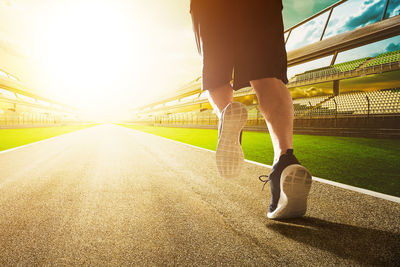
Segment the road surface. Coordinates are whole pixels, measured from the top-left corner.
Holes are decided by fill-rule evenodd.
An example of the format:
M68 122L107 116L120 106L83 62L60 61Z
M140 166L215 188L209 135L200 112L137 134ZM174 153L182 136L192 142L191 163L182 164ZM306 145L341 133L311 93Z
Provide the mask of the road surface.
M400 262L400 204L314 181L309 200L309 210L304 218L285 221L273 221L266 218L269 195L269 190L261 191L262 183L257 180L259 175L269 173L267 168L246 162L241 176L235 179L223 179L217 176L214 153L185 145L152 135L115 125L100 125L57 137L41 143L0 154L0 266L67 265L115 266L128 265L185 265L198 266L207 265L240 266L293 266L370 265L394 266Z

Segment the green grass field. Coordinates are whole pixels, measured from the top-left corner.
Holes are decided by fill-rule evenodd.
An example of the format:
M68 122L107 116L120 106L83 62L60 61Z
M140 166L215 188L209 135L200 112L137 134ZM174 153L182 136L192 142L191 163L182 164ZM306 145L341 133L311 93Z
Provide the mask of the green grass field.
M294 141L295 153L300 162L310 170L313 176L319 177L367 189L400 197L400 140L322 136L300 135L294 135ZM178 128L156 127L137 125L120 124L123 126L201 147L213 150L216 150L217 136L217 130ZM273 158L273 150L269 135L261 132L244 132L242 141L245 158L251 160L271 165Z
M86 124L82 125L74 125L51 127L29 128L5 129L0 129L0 151L24 145L56 136L71 132L93 126L98 124Z

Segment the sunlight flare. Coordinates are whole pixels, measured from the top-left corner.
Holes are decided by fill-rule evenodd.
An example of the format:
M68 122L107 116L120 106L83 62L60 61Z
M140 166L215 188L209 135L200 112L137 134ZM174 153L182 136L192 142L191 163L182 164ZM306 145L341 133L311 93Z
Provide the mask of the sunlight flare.
M142 70L146 59L151 55L150 46L146 45L147 39L146 29L141 25L139 20L135 20L129 12L129 6L126 2L118 1L112 3L108 1L99 2L87 1L81 1L59 6L51 11L43 10L40 15L39 23L36 28L35 57L41 61L40 66L47 75L48 83L57 86L53 91L54 97L68 101L83 109L104 109L105 103L112 101L116 95L122 94L127 88L127 80L132 81L143 75Z

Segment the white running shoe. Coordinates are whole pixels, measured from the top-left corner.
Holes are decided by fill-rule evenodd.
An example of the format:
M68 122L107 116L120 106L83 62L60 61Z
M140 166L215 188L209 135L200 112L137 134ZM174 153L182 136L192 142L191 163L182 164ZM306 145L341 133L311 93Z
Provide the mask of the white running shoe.
M219 173L223 177L234 177L239 175L244 161L244 157L241 145L241 132L247 121L247 108L241 103L237 102L229 103L222 112L219 124L219 134L218 143L216 151L216 162Z
M262 175L258 178L264 182L264 187L267 182L270 182L271 190L271 202L268 210L267 217L271 219L275 219L294 218L303 216L306 212L307 208L307 200L312 182L312 178L310 173L306 168L301 165L293 154L293 149L288 149L286 153L281 156L278 162L274 165L270 174L268 175ZM267 180L260 179L263 177L268 177Z
M290 165L283 170L281 177L280 184L281 190L280 197L278 202L277 207L274 211L268 212L267 217L271 219L275 219L292 218L302 217L306 213L307 207L307 200L308 196L311 186L312 182L311 175L308 170L304 167L300 165Z

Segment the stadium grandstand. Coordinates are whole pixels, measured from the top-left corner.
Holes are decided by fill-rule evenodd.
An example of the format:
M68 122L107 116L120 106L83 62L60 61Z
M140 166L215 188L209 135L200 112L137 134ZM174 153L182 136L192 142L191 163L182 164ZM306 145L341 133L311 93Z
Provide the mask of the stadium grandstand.
M285 31L285 40L288 53L288 73L289 81L287 85L292 94L295 116L294 128L296 133L388 137L400 137L400 15L398 2L394 0L375 1L375 9L368 9L368 21L357 21L348 10L363 3L359 0L342 0L317 13ZM201 76L179 89L174 93L133 111L130 122L164 126L216 128L218 120L207 100L205 93L201 91ZM247 130L265 130L265 123L257 106L257 99L252 88L244 88L234 93L234 99L247 105L249 118L246 126Z
M31 93L27 90L24 90L24 87L20 80L4 70L0 70L0 128L38 127L39 126L56 126L79 121L79 115L76 109L63 104L55 102L51 100Z

